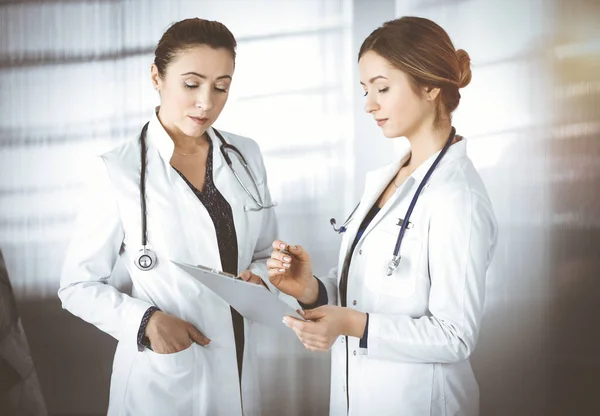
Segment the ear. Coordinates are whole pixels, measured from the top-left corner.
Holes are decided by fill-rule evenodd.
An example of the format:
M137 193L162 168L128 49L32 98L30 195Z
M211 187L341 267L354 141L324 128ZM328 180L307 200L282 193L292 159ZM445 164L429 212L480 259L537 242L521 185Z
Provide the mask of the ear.
M161 77L160 76L157 66L153 63L151 66L151 79L153 87L153 88L159 92L163 82Z
M429 86L424 88L424 94L425 98L429 101L434 101L438 96L440 92L440 88L438 87L433 87Z

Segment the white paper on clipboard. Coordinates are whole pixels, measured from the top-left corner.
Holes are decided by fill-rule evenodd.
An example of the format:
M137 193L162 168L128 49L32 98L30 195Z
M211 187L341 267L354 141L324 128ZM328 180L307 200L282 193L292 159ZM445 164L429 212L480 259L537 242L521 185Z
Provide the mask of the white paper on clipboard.
M196 266L171 260L175 264L196 280L206 286L246 318L251 321L280 329L285 328L282 320L284 316L292 316L301 320L305 320L291 306L263 286L243 281L236 276L200 265Z

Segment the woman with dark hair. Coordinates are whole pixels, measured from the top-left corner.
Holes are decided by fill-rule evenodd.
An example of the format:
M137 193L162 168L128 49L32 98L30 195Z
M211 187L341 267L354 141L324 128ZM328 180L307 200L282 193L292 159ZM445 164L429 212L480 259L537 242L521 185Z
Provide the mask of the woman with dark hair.
M234 72L236 40L222 23L195 18L174 23L163 35L157 46L151 70L152 83L160 96L160 104L139 134L98 158L91 165L90 191L85 199L63 268L59 293L64 308L118 339L110 388L109 415L260 415L258 380L255 365L251 326L219 297L178 268L171 261L204 266L241 276L244 280L269 287L265 263L276 234L276 222L267 185L265 169L258 145L253 140L212 128L226 103ZM124 261L133 283L132 296L125 294L107 283L118 257Z
M464 50L456 50L446 32L433 21L417 17L405 17L386 23L372 33L363 43L359 53L359 73L365 96L365 110L381 128L385 137L406 137L410 145L397 161L369 174L359 206L339 231L343 233L337 271L322 281L313 276L309 255L302 247L275 240L268 264L270 281L283 292L293 296L301 302L307 323L287 316L284 321L297 335L307 349L316 351L332 350L331 403L330 414L335 415L395 415L428 416L456 415L475 416L479 411L479 390L469 360L477 341L484 304L486 275L496 245L497 224L485 186L466 153L466 139L457 134L451 123L451 114L460 102L459 89L465 87L471 80L470 59Z

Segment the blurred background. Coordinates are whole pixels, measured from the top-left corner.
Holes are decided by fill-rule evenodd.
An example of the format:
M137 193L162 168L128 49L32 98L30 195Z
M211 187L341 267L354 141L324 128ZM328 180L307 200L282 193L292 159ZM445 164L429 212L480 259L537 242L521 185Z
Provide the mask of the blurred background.
M487 303L480 340L472 360L481 391L481 416L529 415L599 415L600 407L600 322L598 308L600 293L600 0L99 0L0 0L0 246L17 306L47 412L53 416L106 414L114 339L62 310L57 295L61 266L73 227L83 183L78 173L91 155L106 151L138 132L159 101L149 79L154 47L170 23L195 16L222 21L238 39L238 59L230 99L215 127L254 138L261 145L269 175L269 186L276 202L281 237L310 248L319 275L335 265L340 237L330 228L329 217L343 221L361 196L365 172L393 160L397 142L385 139L363 108L364 103L355 59L362 40L383 22L405 14L431 18L447 30L456 45L471 55L473 80L464 91L453 123L468 142L468 151L488 187L500 226L499 245L488 276ZM329 394L329 355L307 353L292 334L265 332L260 348L263 403L267 415L327 415ZM114 283L126 291L130 285L121 265L114 272Z

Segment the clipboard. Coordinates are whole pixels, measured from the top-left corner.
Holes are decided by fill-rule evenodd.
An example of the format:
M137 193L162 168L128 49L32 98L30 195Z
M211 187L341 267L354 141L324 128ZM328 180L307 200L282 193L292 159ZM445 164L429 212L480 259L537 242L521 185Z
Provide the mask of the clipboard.
M200 265L195 266L170 260L176 265L197 281L207 287L220 297L248 320L279 329L285 328L282 322L283 316L291 316L301 320L305 320L296 310L262 285L247 282L234 275Z

